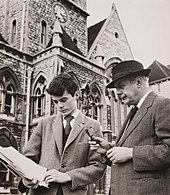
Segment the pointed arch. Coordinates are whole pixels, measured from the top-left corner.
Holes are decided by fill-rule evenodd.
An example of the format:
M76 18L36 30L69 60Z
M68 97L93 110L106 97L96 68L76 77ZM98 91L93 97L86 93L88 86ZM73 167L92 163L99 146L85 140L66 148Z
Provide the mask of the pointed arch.
M43 80L44 79L47 83L47 75L42 71L40 71L34 79L33 81L32 88L32 95L35 91L35 87L36 88L38 82Z
M18 149L18 145L16 140L14 136L10 130L5 127L1 127L0 130L0 146L5 147L13 146L17 151Z
M99 86L96 82L91 82L93 83L88 83L81 89L82 91L81 100L82 98L82 111L88 116L92 118L101 122L101 117L102 99L102 93Z
M20 82L17 76L14 72L10 67L2 67L4 68L0 68L0 113L6 114L8 116L14 116L16 107L16 103L18 98L17 92L20 92L21 90Z
M46 74L44 72L40 72L37 76L35 80L34 81L32 89L33 99L32 97L33 112L32 110L33 114L33 118L40 117L45 115L46 98L46 89L47 83Z
M21 85L18 77L13 70L9 67L2 67L4 68L0 68L0 81L4 80L4 78L7 82L11 81L10 82L13 86L15 88L16 92L20 92L21 90Z
M4 147L8 147L12 146L17 150L18 150L18 146L17 141L11 131L5 127L0 127L0 146ZM10 173L9 169L7 169L4 165L0 163L0 183L2 187L5 183L8 184L12 181L14 176Z

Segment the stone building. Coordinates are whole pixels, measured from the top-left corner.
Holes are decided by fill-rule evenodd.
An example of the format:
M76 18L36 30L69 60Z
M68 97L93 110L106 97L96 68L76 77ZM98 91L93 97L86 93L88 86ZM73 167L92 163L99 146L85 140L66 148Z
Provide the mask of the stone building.
M107 90L105 86L110 81L111 75L111 63L123 60L134 59L115 6L113 3L109 17L102 21L88 28L87 27L87 19L90 14L86 12L86 0L0 0L0 146L12 146L21 152L38 122L42 118L56 113L56 110L52 102L50 97L46 92L46 88L53 77L63 72L69 73L75 80L78 83L81 96L77 103L79 108L87 115L99 121L106 139L110 139L110 133L117 134L119 128L127 113L127 108L117 99L113 90ZM0 191L9 194L17 194L16 186L17 182L17 177L13 176L1 163L0 172ZM89 187L89 194L107 194L109 185L109 170L105 177L95 184Z

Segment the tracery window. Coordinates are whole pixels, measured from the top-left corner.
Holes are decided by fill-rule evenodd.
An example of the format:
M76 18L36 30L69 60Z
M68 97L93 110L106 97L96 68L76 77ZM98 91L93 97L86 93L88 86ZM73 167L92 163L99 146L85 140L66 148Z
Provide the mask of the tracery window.
M2 80L0 82L0 113L6 114L8 116L14 116L15 109L16 93L17 90L13 79L9 72L4 72L2 75Z
M36 84L34 89L33 100L33 115L34 119L36 117L40 117L45 115L46 98L46 81L44 77L42 76L40 76Z
M101 94L98 88L95 84L93 84L89 86L89 84L87 84L83 90L82 88L82 98L81 96L82 102L82 109L85 114L90 117L94 119L99 121L100 123L101 107Z

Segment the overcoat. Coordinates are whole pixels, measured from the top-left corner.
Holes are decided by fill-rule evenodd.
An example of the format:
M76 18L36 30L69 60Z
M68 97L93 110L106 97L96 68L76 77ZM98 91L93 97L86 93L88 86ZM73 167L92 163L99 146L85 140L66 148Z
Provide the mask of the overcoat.
M146 98L134 117L129 126L126 130L121 138L121 132L118 136L116 140L116 144L117 146L133 148L133 159L123 163L112 165L111 178L111 195L170 195L170 99L165 98L157 95L152 91Z
M27 145L24 152L24 155L39 164L45 167L49 170L51 169L55 169L61 172L66 172L71 177L72 181L71 183L62 185L63 195L87 195L87 185L95 182L101 178L105 172L106 166L101 163L101 155L91 150L88 142L89 138L85 131L85 129L92 127L96 136L102 137L102 133L98 122L86 116L80 111L76 118L73 126L66 143L64 147L62 142L63 138L63 127L62 116L60 113L54 116L51 116L40 121L36 128L33 132ZM29 194L34 195L56 195L58 189L59 183L50 183L49 188L39 187L36 189L29 190Z

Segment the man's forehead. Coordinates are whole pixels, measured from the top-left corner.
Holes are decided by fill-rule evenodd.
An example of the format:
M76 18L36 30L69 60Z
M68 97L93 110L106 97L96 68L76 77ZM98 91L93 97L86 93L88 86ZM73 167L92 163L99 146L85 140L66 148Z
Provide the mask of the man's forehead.
M60 100L66 98L68 98L69 94L64 94L61 96L52 95L52 100Z

